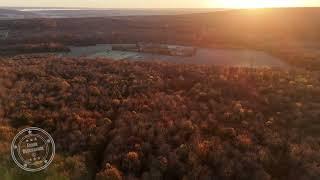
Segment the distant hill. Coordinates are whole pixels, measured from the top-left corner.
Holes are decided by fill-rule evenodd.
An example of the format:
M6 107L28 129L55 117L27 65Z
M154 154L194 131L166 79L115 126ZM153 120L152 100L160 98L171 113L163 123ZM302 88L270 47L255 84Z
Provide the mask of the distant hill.
M49 18L5 21L1 22L1 26L10 30L11 34L7 40L0 42L0 45L32 43L32 44L53 42L68 45L89 45L109 43L124 43L151 42L192 46L223 48L246 48L264 51L281 58L290 63L299 66L307 67L309 69L320 69L320 55L319 51L320 45L320 22L317 17L320 17L320 8L276 8L274 9L262 9L218 11L207 13L200 13L180 15L137 15L113 17L61 18ZM14 34L20 34L15 37Z
M211 25L229 25L225 27L240 27L250 29L250 28L261 29L268 29L266 30L284 28L296 30L292 28L305 29L311 27L320 26L320 22L318 19L320 16L320 8L277 8L275 9L263 9L241 10L222 11L211 13L207 13L188 15L187 16L192 19L197 19L203 22L206 22Z
M94 17L100 17L123 16L133 16L168 15L180 15L185 14L202 13L206 13L216 11L222 9L77 9L55 8L20 8L3 8L5 16L7 18L9 13L11 18L20 18L21 16L25 18L33 18L37 17L46 18L73 18ZM1 11L0 14L1 17Z
M0 9L0 20L7 19L17 19L30 18L34 18L39 17L38 15L31 12L27 12L15 10L9 9Z

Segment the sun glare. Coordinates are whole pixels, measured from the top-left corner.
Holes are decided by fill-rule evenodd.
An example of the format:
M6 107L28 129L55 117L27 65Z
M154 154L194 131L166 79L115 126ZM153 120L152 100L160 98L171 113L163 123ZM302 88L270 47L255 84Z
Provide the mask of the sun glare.
M210 6L212 7L216 6L220 6L224 8L261 8L280 7L292 7L298 5L298 1L294 0L210 0Z

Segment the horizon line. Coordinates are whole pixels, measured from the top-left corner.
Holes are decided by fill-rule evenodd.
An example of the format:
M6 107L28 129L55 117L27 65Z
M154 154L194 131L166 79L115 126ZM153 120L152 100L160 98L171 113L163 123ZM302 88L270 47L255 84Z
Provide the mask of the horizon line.
M108 7L103 8L97 7L71 7L73 6L67 7L55 7L37 6L0 6L0 8L19 8L19 9L23 8L30 9L35 8L58 9L76 9L80 10L84 9L99 10L103 10L122 9L133 9L137 10L142 9L155 9L159 10L172 9L190 9L188 10L196 9L200 10L202 9L206 10L215 9L222 9L227 10L225 9L235 10L240 9L238 10L245 9L279 9L302 8L320 8L320 6L293 6L275 7L265 7L247 8L232 8L214 7L207 7L209 8L201 7L196 8L184 7L164 7L160 8L154 7L137 8L123 7L114 7L106 8Z

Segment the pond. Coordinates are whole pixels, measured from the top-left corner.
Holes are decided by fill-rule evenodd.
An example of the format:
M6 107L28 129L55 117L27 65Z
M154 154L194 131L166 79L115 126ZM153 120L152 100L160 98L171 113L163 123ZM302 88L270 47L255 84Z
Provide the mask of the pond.
M245 49L218 49L198 48L196 55L191 57L185 57L162 55L136 52L120 51L115 51L111 50L111 44L103 44L99 45L93 46L78 47L72 46L69 53L62 54L62 56L73 57L78 57L82 56L91 58L102 57L108 58L116 60L133 60L156 61L156 60L177 63L197 64L208 65L213 65L245 67L276 67L285 68L290 67L280 59L264 52L255 50Z

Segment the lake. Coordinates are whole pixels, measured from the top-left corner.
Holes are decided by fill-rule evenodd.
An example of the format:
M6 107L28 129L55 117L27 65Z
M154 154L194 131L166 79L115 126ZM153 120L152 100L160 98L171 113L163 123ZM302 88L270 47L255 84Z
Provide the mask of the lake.
M135 52L121 51L115 51L111 50L111 44L101 44L101 45L81 47L70 46L70 50L72 50L68 53L61 54L62 56L73 57L80 57L82 56L92 58L103 57L112 59L117 60L135 60L154 61L158 60L161 61L177 63L196 64L229 66L246 67L276 67L285 68L290 67L280 59L264 52L255 50L245 49L220 49L198 48L196 55L191 57L183 57L173 56L161 55L146 53Z

